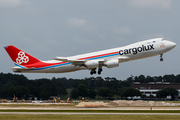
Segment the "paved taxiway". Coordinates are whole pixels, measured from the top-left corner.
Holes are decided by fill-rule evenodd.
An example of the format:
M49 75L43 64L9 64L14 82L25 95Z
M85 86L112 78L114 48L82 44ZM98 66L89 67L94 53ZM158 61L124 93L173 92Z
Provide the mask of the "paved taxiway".
M180 110L180 107L110 107L112 108L107 107L95 108L91 107L93 108L76 107L55 107L57 106L53 107L39 107L41 106L27 107L28 106L24 107L17 107L13 106L15 107L6 106L2 106L1 105L0 110L17 110L21 109L22 110Z
M179 115L180 117L180 113L67 113L61 112L63 113L57 112L0 112L0 114L14 114L19 115L17 114L21 115L19 114L24 115Z

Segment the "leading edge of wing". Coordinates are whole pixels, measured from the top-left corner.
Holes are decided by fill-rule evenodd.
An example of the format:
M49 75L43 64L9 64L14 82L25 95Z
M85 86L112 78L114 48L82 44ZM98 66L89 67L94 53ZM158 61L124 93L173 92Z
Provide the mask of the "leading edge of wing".
M85 60L81 60L69 59L65 57L56 57L58 58L53 58L53 60L56 60L65 62L69 62L75 65L80 65L84 64Z
M66 62L84 62L86 60L79 60L73 59L69 59L65 57L56 57L58 58L53 58L53 60L56 60Z

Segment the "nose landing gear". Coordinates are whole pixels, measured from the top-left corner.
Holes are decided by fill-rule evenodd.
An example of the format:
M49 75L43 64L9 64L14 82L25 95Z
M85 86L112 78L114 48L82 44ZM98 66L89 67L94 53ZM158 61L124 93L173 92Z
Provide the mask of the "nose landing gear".
M160 58L161 63L163 61L163 57L162 59L163 53L162 55L161 53Z

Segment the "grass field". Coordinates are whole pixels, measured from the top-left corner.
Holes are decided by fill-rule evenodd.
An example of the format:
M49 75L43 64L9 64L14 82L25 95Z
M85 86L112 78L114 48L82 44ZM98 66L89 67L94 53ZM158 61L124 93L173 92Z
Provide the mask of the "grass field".
M179 120L180 118L180 116L170 116L154 115L156 116L148 115L0 115L0 119L3 120Z
M167 103L180 103L180 101L167 101ZM163 101L162 100L162 102L163 102Z

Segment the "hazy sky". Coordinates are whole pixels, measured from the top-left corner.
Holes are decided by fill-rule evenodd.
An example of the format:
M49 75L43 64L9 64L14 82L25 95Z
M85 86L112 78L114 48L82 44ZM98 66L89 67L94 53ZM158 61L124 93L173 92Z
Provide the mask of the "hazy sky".
M163 55L164 61L160 62L160 56L122 63L121 63L119 67L109 69L104 67L101 77L115 77L118 79L124 80L132 75L134 76L145 75L156 76L168 74L179 74L180 69L179 65L180 57L179 53L180 49L179 45L180 43L180 0L0 0L0 72L7 73L13 73L10 68L15 66L6 52L3 47L9 45L14 45L41 60L49 60L58 56L64 57L69 56L91 52L123 46L143 40L154 38L161 37L174 42L177 43L176 48L169 52ZM91 71L86 70L82 71L79 71L67 73L45 74L38 73L32 74L33 73L23 74L30 79L59 77L74 78L80 78L91 77L90 72ZM100 75L93 75L94 78Z

